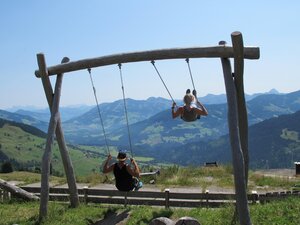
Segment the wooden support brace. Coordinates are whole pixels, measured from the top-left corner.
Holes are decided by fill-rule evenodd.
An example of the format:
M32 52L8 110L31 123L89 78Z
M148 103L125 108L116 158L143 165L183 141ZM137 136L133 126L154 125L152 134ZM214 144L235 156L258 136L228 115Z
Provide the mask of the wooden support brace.
M77 187L72 162L69 155L65 140L60 118L58 118L56 130L56 137L59 147L66 176L70 194L70 203L73 208L78 206L79 204L79 199ZM50 110L51 112L51 108L53 100L53 91L51 83L49 78L44 56L41 52L40 54L37 54L37 58L39 67L40 68L40 72L42 75L42 82ZM67 57L63 58L62 63L65 63L69 61Z
M232 157L234 173L235 188L236 194L236 201L238 212L239 220L241 225L250 225L251 223L246 190L245 177L244 171L244 161L240 141L238 125L237 104L236 91L232 75L230 60L226 58L221 59L222 64L225 84L227 98L228 110L228 118L229 134L232 152Z
M59 112L59 106L61 90L62 80L63 76L64 75L61 74L57 75L57 76L53 101L51 109L51 116L49 124L47 138L46 142L46 146L43 157L42 164L41 190L40 211L39 217L40 221L47 216L48 211L49 189L49 184L50 166L52 150L54 139L55 132L57 125L57 123L60 117Z
M244 71L244 48L242 34L239 32L233 32L231 35L233 45L234 53L234 75L235 73L234 81L236 89L237 102L238 118L238 122L240 138L241 146L243 154L245 169L245 173L246 185L247 187L248 179L249 160L248 147L248 117L246 103L245 99L243 79Z

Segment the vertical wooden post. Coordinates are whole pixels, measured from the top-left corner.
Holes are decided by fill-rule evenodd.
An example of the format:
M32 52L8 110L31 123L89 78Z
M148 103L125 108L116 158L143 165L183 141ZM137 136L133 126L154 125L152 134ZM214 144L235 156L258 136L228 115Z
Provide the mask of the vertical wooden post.
M88 204L88 186L84 186L83 188L84 196L84 203L87 204Z
M61 74L57 75L57 76L55 88L55 92L53 100L53 102L51 110L51 116L49 124L47 138L46 142L46 146L43 157L42 164L41 190L40 203L40 208L39 217L40 221L44 219L47 215L48 210L49 190L49 180L50 168L51 156L54 139L55 132L58 120L60 116L59 113L59 106L61 90L62 80L63 76L64 75Z
M209 190L205 190L206 204L207 209L209 206Z
M79 204L79 198L78 193L74 171L71 159L70 159L63 132L61 124L61 120L59 116L57 123L56 132L56 137L59 147L66 176L69 189L70 197L70 203L73 208L78 206ZM47 100L50 110L51 110L53 99L53 91L49 77L48 78L48 73L44 56L42 53L38 53L40 54L37 54L37 59L41 75L42 82ZM63 58L62 63L65 63L69 61L67 57Z
M229 133L232 152L232 157L234 173L235 188L236 196L236 201L239 219L241 225L250 225L251 223L249 210L246 190L244 160L240 142L238 122L238 115L237 104L236 91L234 83L232 76L231 66L230 62L228 58L221 58L223 70L226 92L227 97L228 111L228 119Z
M2 193L2 198L3 202L9 201L10 199L10 193L6 190L2 189L4 190L0 190Z
M3 191L0 187L0 202L3 202Z
M257 191L252 191L251 195L252 203L255 204L257 203L258 199L258 195Z
M169 203L170 197L170 189L165 189L165 208L168 209L169 209L170 205L170 201Z
M248 183L249 158L248 149L248 120L247 109L245 99L244 86L243 82L244 68L244 48L242 34L239 32L233 32L231 35L234 53L234 81L236 89L237 101L238 118L238 122L240 138L241 146L243 154L245 167L245 171L246 187Z
M128 192L125 192L124 199L124 207L127 207L128 203L128 197L127 199L128 195Z

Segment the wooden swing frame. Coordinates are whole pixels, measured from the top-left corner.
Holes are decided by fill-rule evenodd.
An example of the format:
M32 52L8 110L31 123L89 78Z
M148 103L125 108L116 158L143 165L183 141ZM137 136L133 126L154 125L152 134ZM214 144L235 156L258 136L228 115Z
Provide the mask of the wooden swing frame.
M118 54L69 62L68 58L63 58L62 63L58 65L47 67L43 52L36 55L39 69L35 71L35 75L41 78L47 100L51 113L45 150L42 161L42 168L40 208L40 219L47 217L49 193L49 178L51 155L54 138L55 134L61 154L69 189L71 207L77 207L79 204L79 199L73 167L64 138L59 111L59 106L63 74L69 72L114 64L145 61L186 58L220 58L222 66L227 98L228 110L228 122L230 141L231 145L237 208L240 224L251 224L246 191L248 176L248 167L249 163L248 150L248 122L243 80L244 68L244 59L259 59L260 53L258 47L244 47L242 35L239 31L231 33L232 46L227 46L224 41L220 41L218 46L208 47L186 48L176 48L137 52ZM48 76L57 75L56 79L55 90L52 87ZM234 58L234 73L232 73L230 58Z

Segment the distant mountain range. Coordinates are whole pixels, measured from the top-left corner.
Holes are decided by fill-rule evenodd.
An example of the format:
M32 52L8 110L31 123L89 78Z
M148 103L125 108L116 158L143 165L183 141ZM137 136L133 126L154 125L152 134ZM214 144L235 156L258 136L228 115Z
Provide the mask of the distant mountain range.
M22 115L30 116L34 118L45 122L49 122L50 116L49 108L38 108L34 106L15 106L4 110L12 113L16 113ZM62 121L66 121L80 116L92 109L96 110L95 106L81 105L75 105L71 106L64 106L60 107L60 114L61 112ZM217 95L213 94L208 94L203 97L199 97L199 100L205 104L217 104L226 103L226 94L221 94ZM156 105L157 107L161 107L161 110L167 109L170 105L168 104L172 102L162 98L157 98L151 97L146 100L147 102L157 104L157 102L163 103L160 105ZM272 89L268 92L262 93L257 93L249 95L250 94L245 94L246 102L260 95L269 94L281 94L276 89ZM101 108L112 103L103 103L99 105ZM120 107L123 108L123 100L119 100L117 104L121 103ZM181 103L181 100L177 100L176 102Z
M48 123L50 118L50 112L49 108L39 109L32 107L15 107L5 111L13 112L22 115L30 116L34 118ZM78 105L76 106L60 107L60 112L62 121L65 121L75 117L77 117L83 114L91 109L95 107L96 106Z
M203 117L195 123L186 123L178 119L172 119L170 109L170 101L165 99L159 99L143 100L128 100L128 112L130 124L130 130L133 142L135 146L158 147L171 147L197 141L200 139L204 141L213 140L223 135L228 133L227 110L227 103L206 105L209 112L209 116ZM300 110L300 91L287 94L268 94L260 95L247 102L249 125L255 124L264 120L284 114L290 114ZM104 143L101 127L95 108L82 116L65 122L63 125L66 137L70 142L83 144L100 145ZM121 100L102 106L103 118L109 144L121 146L128 146L128 134ZM154 103L159 102L159 107ZM156 110L159 108L164 110Z
M140 100L126 99L132 140L135 146L158 147L171 147L201 140L206 141L215 139L227 133L227 103L213 104L205 103L209 112L209 117L204 117L194 123L185 123L178 119L173 120L170 115L170 111L171 101L163 98L152 98L145 100ZM81 107L72 107L68 108L62 107L61 111L66 114L65 118L72 118L63 122L63 127L66 138L68 142L76 144L101 145L104 143L102 129L96 106L91 109L85 105ZM300 109L300 91L287 94L280 94L275 90L271 90L270 92L262 94L247 95L246 99L252 99L247 101L249 125L257 123L266 119L295 112ZM102 117L109 144L120 146L128 146L128 135L124 113L123 99L110 103L104 103L100 105ZM41 118L45 118L49 116L46 109L32 112L18 109L16 113L0 110L0 118L15 121L34 126L46 132L48 127L47 119L41 122ZM205 102L222 102L225 95L207 95L200 101ZM178 100L178 105L182 103Z
M202 163L206 161L218 161L227 162L231 160L231 155L228 137L227 104L223 102L218 104L207 104L202 100L209 112L208 116L192 123L187 123L177 119L172 119L170 109L171 101L163 98L150 98L145 100L126 99L133 149L138 155L154 157L159 161L163 161L185 165ZM273 90L271 94L258 94L247 97L247 101L249 128L249 145L252 167L286 167L291 164L292 160L299 160L299 141L298 137L300 120L299 116L300 104L300 91L284 94L280 94ZM83 107L81 113L70 119L63 122L63 128L67 142L74 144L97 145L104 145L102 130L96 107L89 109ZM110 103L104 103L100 106L109 145L128 149L129 142L124 111L123 99ZM16 113L0 110L0 118L36 127L46 132L48 127L48 122L36 119L42 117L40 112L19 111ZM221 96L218 96L215 101L221 102ZM207 95L206 101L212 96Z

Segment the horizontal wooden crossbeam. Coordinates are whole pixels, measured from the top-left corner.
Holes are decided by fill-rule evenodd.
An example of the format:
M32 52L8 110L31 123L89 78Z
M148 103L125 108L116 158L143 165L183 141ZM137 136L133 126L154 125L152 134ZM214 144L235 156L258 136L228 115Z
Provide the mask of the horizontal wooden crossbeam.
M136 52L116 54L94 58L83 59L53 66L47 68L49 76L59 74L75 71L91 68L122 63L137 62L143 61L160 60L169 59L192 58L234 58L233 47L222 45L218 46L208 47L180 48L176 48L155 50ZM244 59L259 59L260 55L259 48L257 47L244 47ZM40 71L36 69L35 74L38 77L40 77Z

